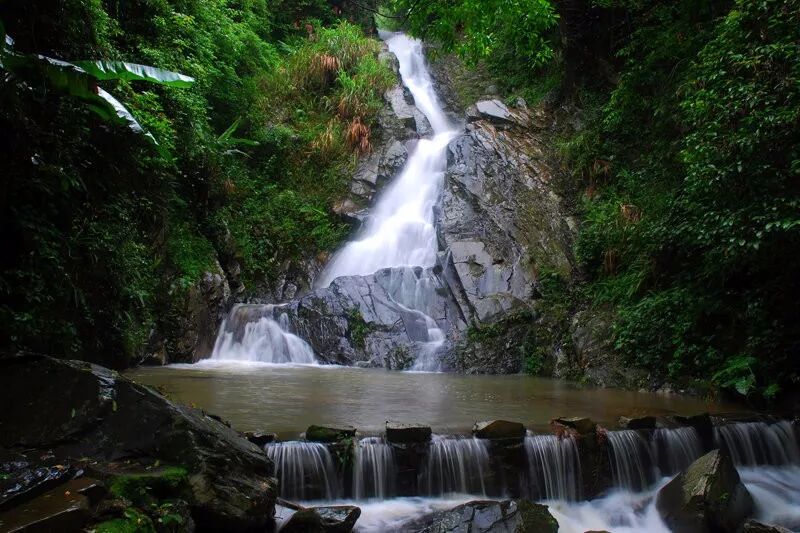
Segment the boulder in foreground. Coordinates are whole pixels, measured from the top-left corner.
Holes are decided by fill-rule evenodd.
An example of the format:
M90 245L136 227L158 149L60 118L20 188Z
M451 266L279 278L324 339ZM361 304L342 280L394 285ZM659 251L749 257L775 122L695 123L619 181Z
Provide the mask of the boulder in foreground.
M27 356L0 360L0 401L5 407L0 413L0 447L12 450L51 450L56 457L79 459L87 457L97 461L156 460L184 467L188 473L192 514L200 529L234 531L264 530L272 524L276 494L273 464L262 450L223 424L200 411L174 404L149 388L141 386L108 369L85 362L60 360L41 356Z
M294 513L281 529L281 533L348 533L352 531L361 513L360 507L347 505L331 506L303 508Z
M677 476L659 491L656 502L657 508L666 525L673 531L685 533L708 533L720 531L737 531L753 509L752 497L743 484L730 458L719 450L714 450L694 461L684 472Z

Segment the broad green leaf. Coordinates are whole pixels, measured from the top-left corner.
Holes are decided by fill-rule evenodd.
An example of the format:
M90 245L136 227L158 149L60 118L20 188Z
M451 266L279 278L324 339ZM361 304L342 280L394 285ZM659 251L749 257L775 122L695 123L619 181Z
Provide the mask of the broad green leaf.
M160 155L166 159L170 159L171 157L168 151L162 146L157 141L153 135L145 130L123 104L106 91L98 87L97 90L97 95L101 101L105 103L105 106L100 106L90 105L91 109L103 118L126 126L135 133L144 135L148 140L158 151Z
M74 61L74 63L92 76L99 80L111 80L144 81L180 88L188 88L195 82L194 78L178 73L150 66L117 61L91 60Z

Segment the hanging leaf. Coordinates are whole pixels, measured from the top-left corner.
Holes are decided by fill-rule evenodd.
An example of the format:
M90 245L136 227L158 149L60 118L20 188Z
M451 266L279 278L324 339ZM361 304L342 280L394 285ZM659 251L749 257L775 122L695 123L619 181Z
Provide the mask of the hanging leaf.
M95 78L102 81L109 80L144 81L179 88L188 88L195 82L194 78L178 73L150 66L118 61L91 60L73 61L73 63Z

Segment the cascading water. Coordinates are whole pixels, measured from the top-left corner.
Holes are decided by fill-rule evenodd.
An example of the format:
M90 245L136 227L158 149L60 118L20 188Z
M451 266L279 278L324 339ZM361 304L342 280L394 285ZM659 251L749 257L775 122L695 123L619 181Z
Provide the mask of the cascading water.
M269 444L265 448L267 455L275 462L276 474L279 480L280 493L283 498L300 500L325 499L334 499L340 496L339 486L333 461L330 452L325 445L318 443L294 441Z
M431 443L426 464L420 475L420 493L435 496L453 493L486 495L486 477L490 470L488 444L485 440L474 438L461 438L434 436Z
M786 420L771 424L760 422L736 423L716 427L714 431L717 446L728 451L735 464L744 466L800 464L800 452L792 423Z
M347 244L336 253L318 281L319 286L326 287L338 276L369 275L383 268L407 266L431 267L436 263L437 239L434 223L434 208L440 193L446 164L446 147L458 132L449 122L437 99L432 81L426 66L421 42L402 34L383 34L387 46L398 58L402 80L413 96L415 104L431 124L434 134L431 139L420 139L401 173L383 193L372 211L368 223L359 237ZM430 316L423 315L422 319L425 324L426 338L414 365L413 370L434 371L441 369L435 354L444 342L444 334ZM422 309L410 306L405 302L398 302L414 310L424 313Z
M643 490L651 485L655 481L656 475L654 464L647 441L636 430L607 431L610 458L613 481L615 486L635 491Z
M551 435L536 435L528 434L524 442L528 466L527 486L524 491L531 499L540 499L576 501L580 498L581 477L580 460L577 445L573 437L562 438Z
M656 429L652 438L652 455L657 461L661 468L662 475L673 475L688 467L691 463L703 454L703 446L696 429L692 427L679 427L681 428Z
M211 358L213 360L230 360L282 364L280 363L313 364L315 360L313 350L304 340L290 332L287 315L280 311L280 306L239 304L233 308L220 328Z
M374 498L383 499L395 495L397 473L392 446L379 437L368 437L360 440L354 451L353 486L354 497L359 500Z

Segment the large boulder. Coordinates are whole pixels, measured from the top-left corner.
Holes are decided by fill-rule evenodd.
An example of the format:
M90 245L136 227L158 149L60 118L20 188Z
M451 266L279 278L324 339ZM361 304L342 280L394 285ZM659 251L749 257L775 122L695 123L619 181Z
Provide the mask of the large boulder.
M433 513L403 525L402 531L410 533L459 533L463 532L478 533L558 533L558 523L549 512L547 506L524 500L508 500L504 501L475 501L466 503L449 510Z
M667 526L673 531L689 533L700 533L724 531L737 531L753 509L752 497L742 482L730 458L719 450L714 450L698 459L659 491L656 502L657 508Z
M348 505L332 506L303 508L295 512L281 529L281 533L348 533L352 531L361 513L360 507Z
M272 521L276 491L273 464L262 450L219 421L198 410L176 405L149 388L137 384L106 368L79 361L66 361L40 356L29 356L0 360L0 399L5 407L0 414L0 447L8 449L47 450L57 457L80 459L88 457L96 461L136 461L155 460L185 467L190 477L192 513L200 529L249 531L266 528Z

